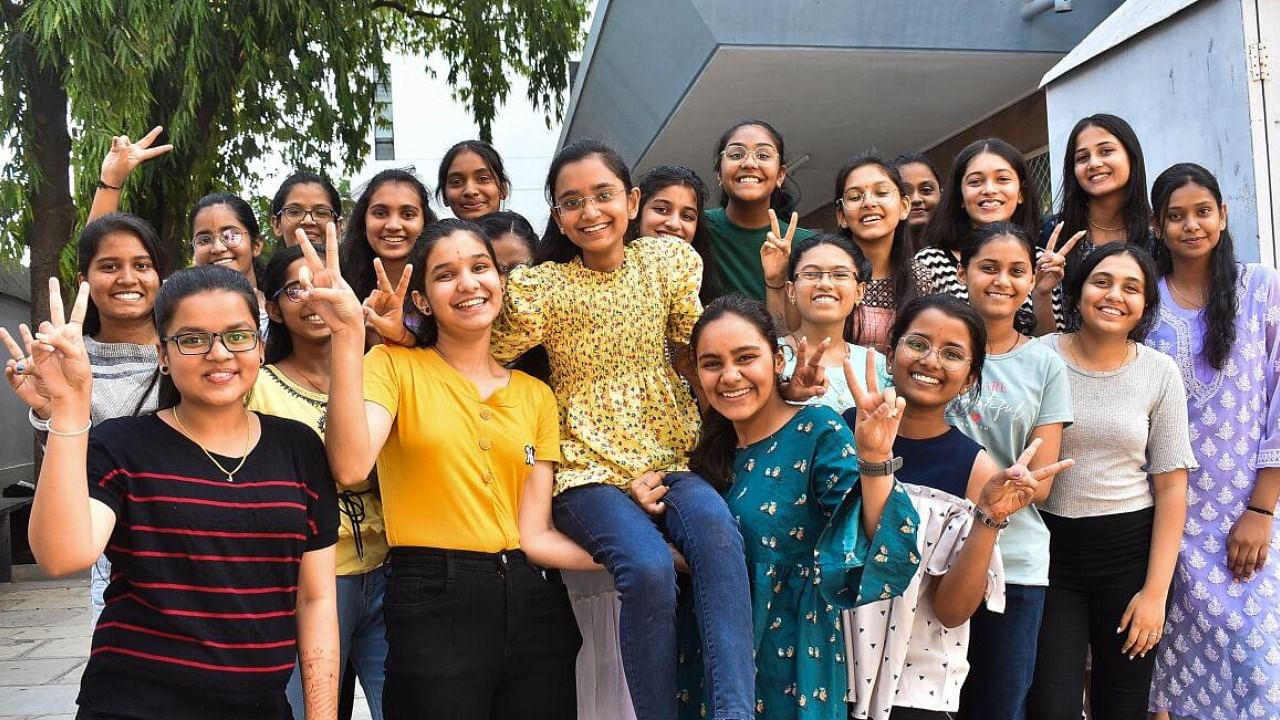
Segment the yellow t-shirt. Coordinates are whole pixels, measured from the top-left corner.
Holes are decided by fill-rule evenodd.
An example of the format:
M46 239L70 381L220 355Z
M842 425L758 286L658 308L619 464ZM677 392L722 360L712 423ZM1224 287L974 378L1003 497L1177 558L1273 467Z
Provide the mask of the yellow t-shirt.
M389 411L395 420L377 461L380 488L385 502L387 536L391 546L432 547L493 553L519 547L517 513L524 483L536 460L560 462L557 407L549 387L520 371L512 371L509 383L482 402L473 383L449 366L434 349L375 346L366 355L364 369L364 397Z
M340 576L362 574L376 569L384 563L388 548L384 532L382 503L367 482L354 487L338 487L340 518L336 550L337 572ZM273 365L266 365L259 374L248 403L249 409L302 422L313 429L323 438L327 396L296 384ZM352 514L359 518L359 523L362 554L358 553L353 532Z

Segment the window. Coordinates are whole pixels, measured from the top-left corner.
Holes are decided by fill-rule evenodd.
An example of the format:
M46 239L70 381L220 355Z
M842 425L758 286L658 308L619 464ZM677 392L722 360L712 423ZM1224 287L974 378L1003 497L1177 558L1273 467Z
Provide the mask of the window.
M374 160L395 160L393 112L391 86L389 82L382 82L376 86L374 100Z
M1027 154L1028 173L1039 195L1039 206L1041 217L1045 217L1052 212L1052 182L1049 151L1047 147L1037 151Z

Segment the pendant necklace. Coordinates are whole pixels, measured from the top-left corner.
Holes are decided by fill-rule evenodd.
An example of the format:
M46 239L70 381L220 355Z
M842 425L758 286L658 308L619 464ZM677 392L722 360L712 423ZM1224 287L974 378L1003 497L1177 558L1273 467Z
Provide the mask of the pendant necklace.
M246 422L246 440L240 461L233 470L228 470L202 445L195 439L182 422L177 410L177 406L173 406L172 413L179 429L184 436L199 447L206 456L226 477L227 482L233 482L234 475L241 470L247 460L251 435L251 423ZM246 421L248 420L246 413Z

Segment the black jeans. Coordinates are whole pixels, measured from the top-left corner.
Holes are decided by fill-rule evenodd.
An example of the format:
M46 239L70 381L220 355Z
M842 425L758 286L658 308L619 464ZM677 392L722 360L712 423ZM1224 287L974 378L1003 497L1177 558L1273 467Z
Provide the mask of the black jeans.
M1157 648L1130 661L1120 650L1128 634L1115 632L1128 605L1145 581L1154 515L1153 508L1099 517L1065 518L1041 512L1051 533L1050 558L1050 583L1047 591L1033 683L1028 702L1027 717L1034 720L1080 720L1087 655L1091 655L1091 717L1095 720L1146 720L1148 699Z
M559 720L576 718L575 661L582 640L564 587L557 572L530 566L523 553L517 550L494 554L404 547L391 549L384 609L388 647L383 705L387 720L448 718L452 720Z

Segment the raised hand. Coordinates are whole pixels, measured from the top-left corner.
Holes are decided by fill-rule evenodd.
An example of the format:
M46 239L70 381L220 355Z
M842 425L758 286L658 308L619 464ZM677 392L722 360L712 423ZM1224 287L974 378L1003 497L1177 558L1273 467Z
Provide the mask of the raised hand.
M1074 459L1064 459L1032 471L1028 469L1027 464L1035 455L1041 444L1041 438L1036 438L1020 455L1013 465L993 475L982 488L977 505L988 515L998 522L1003 520L1030 504L1040 482L1074 465Z
M169 144L153 147L152 145L163 130L163 126L157 126L136 142L131 142L126 135L112 137L112 148L103 159L100 172L100 179L104 184L114 187L122 187L132 171L140 164L171 151L174 147Z
M1059 250L1055 251L1064 223L1058 223L1053 230L1046 246L1036 264L1035 283L1033 292L1041 296L1048 296L1064 280L1066 258L1073 248L1085 235L1085 231L1080 231L1074 234Z
M92 379L91 367L83 343L82 329L89 299L88 283L80 284L69 320L65 318L59 283L56 278L49 278L49 302L50 320L43 322L33 336L24 325L21 329L27 352L24 357L7 331L0 329L11 356L17 349L18 355L7 362L5 372L10 384L24 401L36 408L29 400L40 403L40 409L50 409L60 402L82 404L86 416L89 408Z
M801 337L795 347L795 367L791 379L781 384L780 392L785 399L792 402L804 402L811 398L823 396L828 388L824 367L820 363L831 342L831 338L825 338L814 351L812 358L808 358L807 338Z
M11 356L6 362L4 372L7 381L18 398L30 408L38 418L47 419L50 414L50 399L47 390L40 383L36 375L26 373L26 369L33 361L25 349L31 347L35 341L27 324L19 324L19 332L22 339L21 345L5 328L0 328L0 338Z
M796 212L792 213L790 222L786 233L782 234L775 210L771 209L768 212L770 220L771 230L767 233L765 241L760 250L761 260L765 283L776 288L787 281L786 272L793 240L800 219Z
M326 257L321 260L301 228L296 231L306 264L299 270L299 282L306 292L305 300L326 323L334 333L353 331L363 338L364 329L362 308L353 291L341 275L336 225L331 222L325 225L325 243Z
M385 339L405 345L413 346L414 338L405 326L403 320L403 307L413 269L411 264L406 265L397 285L393 289L379 257L373 261L377 281L377 285L363 304L364 319L372 329Z
M856 421L854 431L859 459L868 462L883 462L893 458L893 446L906 402L904 398L898 397L892 387L879 391L875 363L876 353L867 352L866 357L866 370L865 375L867 386L864 390L855 373L850 358L844 360L843 369L857 408Z

